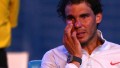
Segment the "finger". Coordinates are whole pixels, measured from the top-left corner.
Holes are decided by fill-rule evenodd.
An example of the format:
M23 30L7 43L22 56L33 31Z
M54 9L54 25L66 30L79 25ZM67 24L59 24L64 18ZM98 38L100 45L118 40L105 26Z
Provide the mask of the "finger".
M73 46L74 44L72 40L73 39L67 39L69 38L65 35L64 34L63 40L63 44L69 47Z
M81 45L78 39L77 40L76 32L75 30L72 34L72 39L74 43L74 46L77 51L77 52L73 54L76 56L81 57L82 55L82 50L81 52L82 48L81 50Z
M75 45L80 45L79 39L78 41L76 34L76 32L75 30L72 34L72 38Z
M70 54L71 52L73 49L72 49L74 46L73 42L71 42L66 38L68 37L64 36L63 41L65 47L68 51ZM71 51L70 52L70 50L71 50Z
M67 27L66 25L64 33L70 36L71 35L71 31L73 26L72 21L67 21Z
M71 36L71 32L73 25L71 21L70 21L68 22L67 23L67 27L66 25L64 32L64 36L65 34L67 38L71 43L72 41Z
M66 41L70 44L74 44L73 43L71 36L71 31L73 27L72 21L67 21L66 24L67 22L67 26L65 28L64 33L64 37Z

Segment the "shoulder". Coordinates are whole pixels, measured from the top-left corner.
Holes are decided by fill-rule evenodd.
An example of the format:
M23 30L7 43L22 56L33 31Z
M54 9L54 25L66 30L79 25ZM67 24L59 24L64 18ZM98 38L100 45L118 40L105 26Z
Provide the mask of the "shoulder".
M110 47L110 49L120 49L120 45L112 42L107 41L107 43Z
M65 45L61 45L57 47L50 50L45 53L42 59L42 62L41 67L44 68L57 68L58 66L62 66L62 68L64 68L64 67L66 63L67 58L66 53L67 52L64 46Z
M120 53L120 45L112 42L106 41L106 42L105 46L106 44L105 48L105 50L106 48L105 53L113 54L117 54Z
M66 47L65 49L64 45L61 45L57 47L50 50L45 53L46 54L66 54L67 52Z
M59 46L50 50L45 53L42 59L42 63L47 63L45 62L49 63L47 62L52 63L53 61L57 61L55 62L62 61L60 62L66 61L67 56L67 52L64 46L62 45L60 46Z
M111 63L111 61L114 62L120 62L119 59L120 61L120 53L119 55L120 51L120 45L112 42L110 42L106 41L109 43L107 43L110 48L104 52L103 52L106 56L107 58L105 59L108 59Z

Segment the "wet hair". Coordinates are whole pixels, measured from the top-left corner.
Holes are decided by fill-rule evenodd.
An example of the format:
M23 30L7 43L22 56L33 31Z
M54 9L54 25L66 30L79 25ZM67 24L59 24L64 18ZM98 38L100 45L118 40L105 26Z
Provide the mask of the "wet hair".
M66 6L70 4L79 4L85 2L87 4L89 5L87 6L91 6L90 7L96 16L98 13L102 13L103 9L102 11L102 6L100 0L60 0L58 4L57 9L58 15L64 19L65 19L66 16L65 11Z

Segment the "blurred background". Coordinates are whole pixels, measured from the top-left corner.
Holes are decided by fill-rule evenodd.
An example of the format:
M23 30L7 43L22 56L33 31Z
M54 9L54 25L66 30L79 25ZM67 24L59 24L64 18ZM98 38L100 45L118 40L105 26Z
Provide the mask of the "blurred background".
M57 5L59 0L20 0L20 10L18 24L17 28L13 29L12 34L12 45L6 50L9 52L26 52L30 55L29 56L28 60L37 60L42 59L43 56L45 52L49 50L62 44L62 38L63 32L65 25L63 21L58 16L56 11ZM104 37L105 38L109 41L111 41L120 44L120 6L120 0L102 0L103 6L103 20L100 25L99 28L102 32Z

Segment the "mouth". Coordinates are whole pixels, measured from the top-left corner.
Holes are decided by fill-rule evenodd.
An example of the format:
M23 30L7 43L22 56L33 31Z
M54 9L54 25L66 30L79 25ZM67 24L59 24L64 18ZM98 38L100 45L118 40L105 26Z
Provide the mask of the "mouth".
M84 37L86 32L77 32L77 37L79 38L83 38Z

